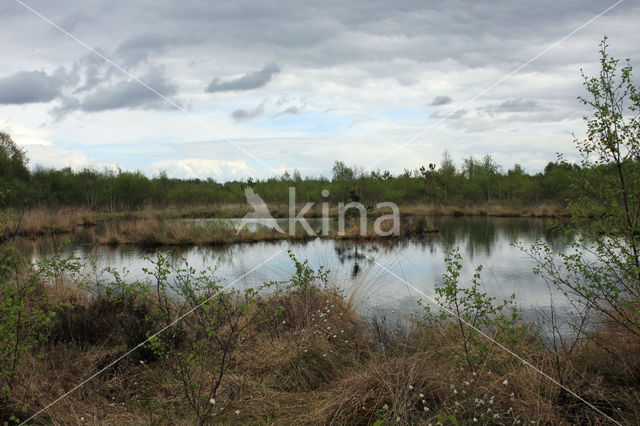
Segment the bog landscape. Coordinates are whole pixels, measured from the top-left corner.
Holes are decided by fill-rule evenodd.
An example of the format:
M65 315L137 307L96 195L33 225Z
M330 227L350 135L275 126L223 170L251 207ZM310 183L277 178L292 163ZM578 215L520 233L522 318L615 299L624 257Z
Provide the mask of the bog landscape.
M170 166L154 174L127 167L58 167L32 163L30 144L21 144L21 130L0 132L0 419L5 424L284 424L638 424L640 420L640 94L631 61L612 56L609 39L590 45L598 61L594 72L582 72L582 95L573 104L585 111L582 134L566 135L572 146L536 169L523 152L516 165L502 164L493 153L458 156L445 145L418 165L407 155L405 170L361 166L357 156L336 153L324 166L328 172L314 174L292 168L268 175L176 176ZM247 75L232 81L212 80L207 93L254 82L258 75ZM236 123L264 111L234 111ZM281 69L269 64L261 71L270 74L264 84ZM0 77L0 89L11 89Z

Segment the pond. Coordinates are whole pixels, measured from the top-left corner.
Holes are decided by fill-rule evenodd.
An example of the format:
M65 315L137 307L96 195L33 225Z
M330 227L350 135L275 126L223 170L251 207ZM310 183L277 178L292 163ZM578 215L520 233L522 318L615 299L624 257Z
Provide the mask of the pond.
M440 279L446 268L444 257L449 250L458 247L463 258L462 284L469 285L476 265L482 265L482 284L489 295L501 300L515 295L516 302L526 311L549 309L551 297L557 310L566 311L569 307L568 301L559 292L533 273L533 260L512 243L516 241L527 247L540 237L556 251L567 251L572 238L548 229L549 219L474 217L438 217L428 219L441 232L421 238L403 240L393 245L381 243L359 243L326 239L316 239L305 242L282 241L232 245L224 248L206 247L172 248L175 263L182 256L197 270L216 268L215 274L224 283L239 286L255 286L266 281L287 279L294 272L294 266L288 255L289 249L299 260L307 260L314 269L323 266L330 270L330 283L340 287L363 315L378 315L405 316L418 308L418 300L434 295L434 286ZM109 247L77 242L63 249L82 258L94 257L98 268L109 267L126 271L127 280L144 280L149 278L141 269L152 266L147 258L154 256L154 251L129 246ZM52 255L57 241L30 245L34 259Z

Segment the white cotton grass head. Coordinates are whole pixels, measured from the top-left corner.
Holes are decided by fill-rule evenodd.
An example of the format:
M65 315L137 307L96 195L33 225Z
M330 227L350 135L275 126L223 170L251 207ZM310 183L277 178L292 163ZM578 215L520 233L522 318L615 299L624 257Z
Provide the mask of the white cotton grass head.
M211 405L215 405L216 403L216 402L215 398L211 398L209 401L209 402Z

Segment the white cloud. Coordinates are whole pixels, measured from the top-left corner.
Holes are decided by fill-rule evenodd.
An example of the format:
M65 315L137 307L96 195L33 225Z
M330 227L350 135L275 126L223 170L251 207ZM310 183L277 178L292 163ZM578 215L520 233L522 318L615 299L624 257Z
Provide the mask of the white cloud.
M35 129L6 119L1 121L0 122L0 129L6 133L10 134L15 143L24 148L29 145L40 145L47 146L52 144L49 138L49 131L41 128Z
M76 171L86 168L97 170L102 170L106 169L113 170L117 170L117 165L99 160L95 158L91 158L81 151L61 148L51 145L31 144L24 147L30 162L32 168L40 166L48 168L53 168L60 169L66 167L70 167Z
M165 160L152 163L148 168L152 175L156 175L162 171L166 171L170 177L185 178L206 178L211 177L215 179L229 179L255 176L255 171L243 161L230 161L191 158L179 160Z

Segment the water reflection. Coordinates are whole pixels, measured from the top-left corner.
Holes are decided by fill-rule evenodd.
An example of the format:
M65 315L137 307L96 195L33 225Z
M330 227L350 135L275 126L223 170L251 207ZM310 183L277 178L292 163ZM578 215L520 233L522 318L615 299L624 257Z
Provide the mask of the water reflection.
M278 252L275 258L246 276L238 285L255 285L265 281L286 279L295 271L286 253L289 249L300 259L307 259L312 267L324 266L330 270L332 283L343 288L361 309L386 309L407 312L416 308L416 301L423 296L384 270L382 266L428 295L432 295L434 286L445 270L444 259L446 251L459 246L464 262L461 283L469 282L476 264L483 264L483 284L488 294L500 298L508 298L513 292L522 307L548 306L550 294L547 284L532 273L533 265L529 257L511 244L516 240L526 247L540 237L556 251L567 251L572 238L548 228L549 220L539 219L474 217L470 218L442 217L429 219L441 232L419 238L405 239L392 243L339 241L323 239L300 242L283 241L233 245L223 248L199 247L173 248L172 262L178 262L183 256L196 269L216 268L216 275L224 282L230 283ZM128 270L128 279L143 281L147 279L141 268L151 265L144 257L153 256L154 250L126 246L116 247L90 245L89 231L74 236L74 243L63 250L84 258L94 257L99 268L109 266L118 270ZM19 241L20 249L36 259L53 254L63 240L57 236L31 241ZM558 305L561 295L554 294Z
M375 254L380 248L380 246L371 244L367 245L357 241L352 241L348 242L336 242L334 248L337 258L341 265L347 265L352 264L351 271L351 278L355 279L361 270L361 263L374 263L375 259Z
M532 242L541 237L556 251L564 251L573 239L551 228L552 221L544 219L515 218L475 217L469 218L433 218L434 224L440 231L438 239L441 244L448 249L456 247L464 248L466 256L472 259L479 255L491 256L496 247L515 240Z

